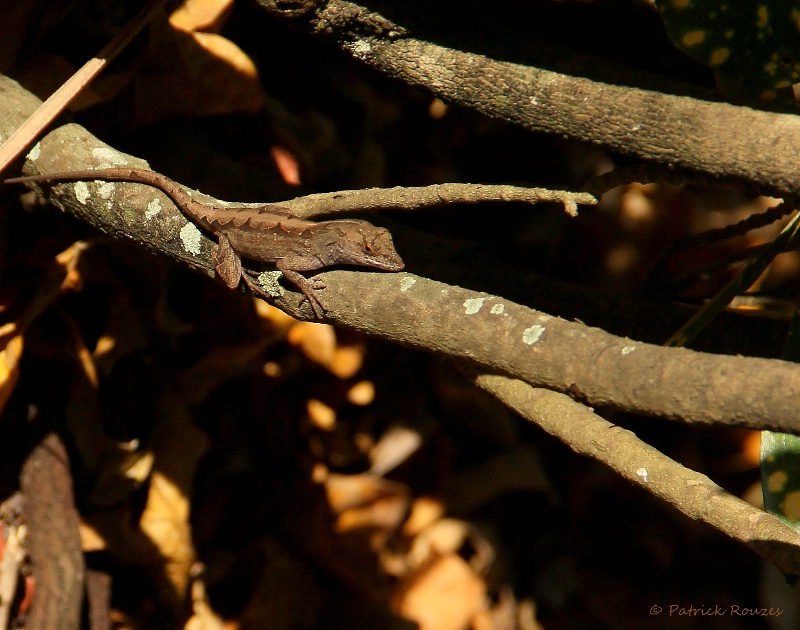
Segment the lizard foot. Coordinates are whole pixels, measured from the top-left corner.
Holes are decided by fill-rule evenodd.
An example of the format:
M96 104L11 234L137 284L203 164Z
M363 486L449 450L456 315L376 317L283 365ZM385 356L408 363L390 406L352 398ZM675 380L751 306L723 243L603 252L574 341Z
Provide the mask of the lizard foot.
M300 304L304 301L308 302L317 320L322 320L327 309L315 291L325 288L326 284L321 280L310 280L298 273L290 271L289 273L283 272L284 276L294 284L300 291L303 295L303 299ZM244 282L255 294L268 300L276 298L276 294L271 294L264 290L260 285L253 277L258 275L257 273L249 270L243 270L241 277Z

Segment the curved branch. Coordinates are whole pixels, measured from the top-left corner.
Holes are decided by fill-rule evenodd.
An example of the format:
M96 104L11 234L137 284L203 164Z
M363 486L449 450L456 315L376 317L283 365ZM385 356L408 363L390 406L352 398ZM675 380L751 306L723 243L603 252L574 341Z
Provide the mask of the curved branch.
M333 37L341 48L378 71L412 85L424 87L442 99L476 109L490 117L506 120L534 131L545 132L601 146L624 155L633 156L670 167L702 172L714 178L734 179L754 183L762 192L778 196L800 194L800 165L795 157L800 153L800 117L759 111L743 107L628 87L624 87L492 59L404 36L402 25L397 26L359 6L343 0L321 1L301 18L293 16L294 25L305 19L306 30ZM260 4L273 14L283 16L283 1L260 0Z
M612 424L579 403L561 394L532 387L520 381L496 375L481 374L474 377L475 383L521 415L565 443L577 453L588 456L607 465L624 478L667 502L691 518L709 524L735 540L746 545L787 574L800 576L800 534L778 518L759 509L726 492L705 475L686 468L638 438L632 432Z

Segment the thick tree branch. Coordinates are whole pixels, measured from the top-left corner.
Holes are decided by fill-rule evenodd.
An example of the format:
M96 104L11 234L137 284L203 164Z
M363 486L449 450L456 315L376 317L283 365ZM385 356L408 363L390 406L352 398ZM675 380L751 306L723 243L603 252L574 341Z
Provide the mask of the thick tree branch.
M382 73L412 85L425 87L442 99L476 109L490 117L502 119L530 129L595 144L622 154L676 168L706 173L713 178L742 180L756 185L765 193L779 196L800 194L800 165L795 157L800 153L800 117L763 112L743 107L604 83L492 59L407 37L403 25L395 25L358 5L342 0L307 2L305 16L292 15L295 25L304 20L307 30L333 37L343 49ZM259 0L268 12L281 16L286 3L275 0Z
M565 395L527 385L521 381L495 375L479 374L473 378L477 385L495 396L526 419L538 425L548 433L558 438L579 454L588 456L607 465L624 478L662 499L693 519L707 523L734 539L746 545L787 574L800 575L800 534L775 516L758 509L725 491L706 476L684 467L641 440L632 432L612 424Z
M332 271L318 275L327 285L324 296L331 321L413 347L471 360L539 386L572 393L590 404L676 420L766 428L788 432L800 432L794 411L800 404L800 366L780 361L712 355L636 342L522 306L504 298L451 286L407 273L389 274L343 271ZM212 241L191 224L163 194L140 184L77 183L50 187L48 199L107 233L132 239L204 273L213 276ZM65 125L43 138L31 156L32 168L38 172L118 165L141 166L142 162L108 147L77 125ZM275 286L275 303L294 316L308 317L309 313L298 294ZM771 391L781 395L763 396Z
M692 310L667 304L649 303L623 295L611 295L563 283L518 269L497 258L489 248L436 239L425 233L409 230L408 226L399 226L394 238L402 241L403 257L409 252L416 268L426 275L443 279L447 282L506 296L513 301L538 304L543 310L569 318L578 318L619 334L631 335L638 339L661 343L692 314ZM758 320L727 315L722 337L710 333L701 340L702 349L726 353L741 353L758 356L778 356L785 334L785 324L772 320ZM39 165L40 170L71 170L112 165L105 156L125 157L74 125L73 130L57 137L63 139L63 147L52 143ZM0 140L9 136L39 104L39 100L8 78L0 77ZM212 242L200 237L201 257L194 257L184 246L179 235L170 230L159 249L188 265L212 276L213 268L205 263L204 255L210 253ZM116 223L113 217L95 222L83 206L77 206L74 211L102 229L123 237L137 232L129 222ZM126 200L142 190L139 208L144 208L152 199L152 190L133 186L126 189ZM172 206L164 199L162 219L184 225L183 218L175 212L166 218ZM91 210L109 214L109 202ZM146 166L142 160L127 158L130 166ZM131 213L128 218L136 220L138 215ZM339 193L326 193L328 198ZM305 208L297 206L298 213ZM758 326L758 335L752 330ZM311 194L312 201L319 198ZM410 237L402 238L407 231Z

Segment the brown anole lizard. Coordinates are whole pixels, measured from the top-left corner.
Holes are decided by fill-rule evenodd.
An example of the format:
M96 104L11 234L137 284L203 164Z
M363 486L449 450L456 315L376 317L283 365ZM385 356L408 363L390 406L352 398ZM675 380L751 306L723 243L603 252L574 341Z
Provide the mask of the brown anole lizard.
M304 294L317 319L322 319L325 308L317 293L325 285L319 281L306 278L301 272L308 272L339 264L364 266L386 271L400 271L405 267L394 247L389 231L359 219L339 219L323 221L312 221L293 216L282 206L270 204L259 207L230 207L199 201L175 182L157 172L134 168L112 168L106 169L72 171L5 179L6 184L30 182L119 181L145 184L163 191L186 217L219 239L214 254L216 273L230 289L237 288L241 279L256 293L264 297L269 297L250 276L256 274L242 268L241 258L274 263L279 271Z

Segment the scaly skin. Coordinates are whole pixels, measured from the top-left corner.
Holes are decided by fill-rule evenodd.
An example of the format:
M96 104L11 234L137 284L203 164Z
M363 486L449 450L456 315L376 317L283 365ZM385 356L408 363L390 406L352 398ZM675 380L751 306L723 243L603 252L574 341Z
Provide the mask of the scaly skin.
M394 247L390 233L363 220L341 219L326 221L312 221L293 216L284 208L274 204L254 208L245 206L236 208L198 201L178 184L165 176L150 170L130 168L115 168L64 172L7 179L6 184L33 182L118 181L146 184L164 192L189 219L217 237L218 243L214 253L217 274L232 289L237 287L242 279L252 289L264 297L268 297L248 276L241 264L242 257L259 262L272 262L306 297L317 319L322 319L325 308L317 292L324 284L306 278L300 272L308 272L339 264L358 265L386 271L400 271L405 267Z

